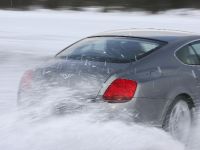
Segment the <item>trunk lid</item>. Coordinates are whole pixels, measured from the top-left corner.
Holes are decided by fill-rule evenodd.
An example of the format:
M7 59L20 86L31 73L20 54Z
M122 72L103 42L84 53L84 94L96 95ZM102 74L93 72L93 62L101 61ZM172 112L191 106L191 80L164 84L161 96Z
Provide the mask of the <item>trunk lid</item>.
M99 62L91 61L83 60L85 61L77 60L56 60L56 62L54 62L49 65L39 69L37 69L36 74L37 74L35 79L40 82L41 82L44 87L45 85L45 89L51 87L64 87L71 91L73 91L74 95L75 96L79 96L87 98L96 98L103 84L110 76L119 72L123 72L124 71L129 67L130 63L115 63Z

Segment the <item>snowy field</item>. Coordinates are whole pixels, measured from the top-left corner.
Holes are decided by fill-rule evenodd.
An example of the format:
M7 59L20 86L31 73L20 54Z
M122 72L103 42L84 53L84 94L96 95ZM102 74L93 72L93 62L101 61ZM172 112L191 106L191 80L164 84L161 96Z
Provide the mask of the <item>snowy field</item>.
M17 109L16 98L18 85L21 76L25 70L34 66L51 57L64 47L79 39L99 32L116 29L137 28L154 28L182 30L200 33L200 11L192 11L188 12L184 10L180 11L172 11L161 14L154 15L150 15L143 13L110 13L84 12L62 11L37 10L39 11L0 11L0 103L0 150L95 150L173 150L185 150L184 145L173 139L167 134L159 129L133 124L127 124L118 121L102 122L95 118L96 116L91 112L84 113L59 117L42 115L30 115L31 111ZM186 148L188 150L199 150L200 131L197 127L191 135L189 139L190 142Z

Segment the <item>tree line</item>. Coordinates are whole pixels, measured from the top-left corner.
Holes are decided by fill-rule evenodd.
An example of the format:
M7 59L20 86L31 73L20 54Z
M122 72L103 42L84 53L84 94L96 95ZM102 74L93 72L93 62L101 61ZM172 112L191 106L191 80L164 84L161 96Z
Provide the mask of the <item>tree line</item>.
M61 8L76 9L80 9L81 7L94 6L98 6L102 7L104 11L108 11L114 9L127 10L140 9L148 11L155 12L171 9L186 8L200 8L200 0L122 0L118 1L114 0L0 0L0 8L5 8L24 9L28 9L33 6L38 6L43 8L56 9Z

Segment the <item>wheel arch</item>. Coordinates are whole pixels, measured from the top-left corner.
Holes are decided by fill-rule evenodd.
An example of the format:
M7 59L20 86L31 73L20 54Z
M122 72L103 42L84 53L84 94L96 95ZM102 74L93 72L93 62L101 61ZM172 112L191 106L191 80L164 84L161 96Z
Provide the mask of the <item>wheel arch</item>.
M175 96L169 100L168 101L166 105L167 105L164 110L164 111L162 115L162 126L165 122L165 119L168 112L170 108L177 100L181 99L185 100L188 104L191 110L193 111L193 108L195 108L195 104L194 100L191 95L185 92L181 93L180 93Z
M174 98L176 99L174 100L182 98L184 100L188 103L189 107L191 108L195 107L195 104L193 99L189 94L185 93L182 93L178 95Z

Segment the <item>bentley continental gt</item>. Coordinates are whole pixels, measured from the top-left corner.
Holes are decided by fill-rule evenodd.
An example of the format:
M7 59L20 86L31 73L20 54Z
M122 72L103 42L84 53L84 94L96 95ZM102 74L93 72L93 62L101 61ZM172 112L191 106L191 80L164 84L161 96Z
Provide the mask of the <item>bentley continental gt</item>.
M164 129L180 140L185 140L188 135L194 119L194 115L197 110L200 99L200 35L188 32L167 30L151 29L144 29L140 30L132 29L127 30L120 30L105 32L85 38L69 46L58 53L55 57L55 62L35 69L26 71L23 76L20 83L18 95L18 104L22 105L25 103L34 104L28 102L29 100L23 98L29 95L36 96L44 94L47 89L47 85L54 88L61 87L66 87L70 90L77 90L76 94L69 96L82 97L82 102L86 98L88 103L93 103L102 104L113 112L122 110L132 114L132 120L138 122L150 124ZM64 106L62 102L62 108L69 108Z

